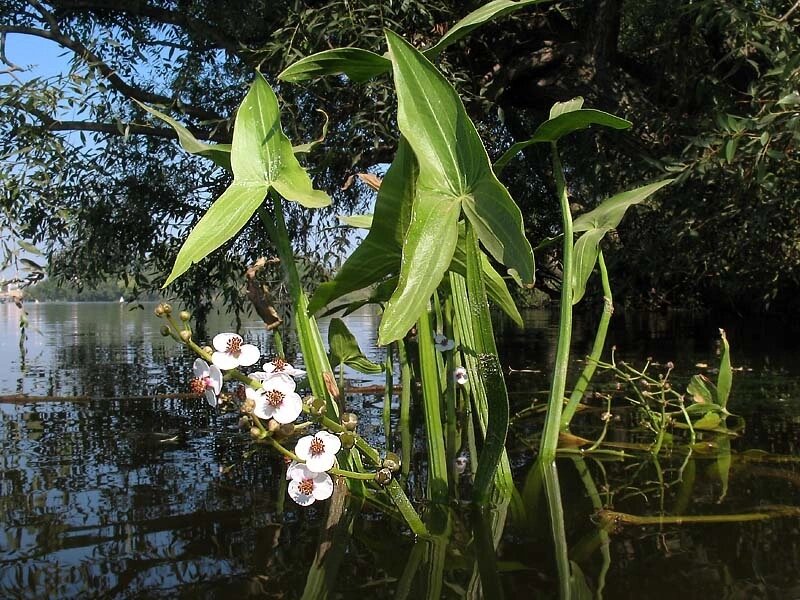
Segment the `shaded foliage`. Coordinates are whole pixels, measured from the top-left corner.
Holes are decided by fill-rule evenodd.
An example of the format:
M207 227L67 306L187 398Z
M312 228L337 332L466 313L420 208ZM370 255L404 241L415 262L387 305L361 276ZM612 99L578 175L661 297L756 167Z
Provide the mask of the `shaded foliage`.
M143 289L157 288L163 281L143 274L169 271L181 237L229 182L228 176L202 159L183 156L173 141L174 134L129 100L135 98L179 118L200 140L230 142L233 113L257 67L266 75L281 100L287 134L296 145L319 137L326 111L331 122L325 141L308 156L317 187L330 192L335 204L329 211L294 212L290 224L299 253L315 252L333 268L351 239L333 218L336 213L363 212L373 195L354 178L355 172L380 171L396 151L396 105L385 76L357 85L340 76L292 85L275 81L275 75L299 58L326 49L353 45L383 54L383 28L394 29L421 47L431 47L453 23L482 2L246 1L169 0L97 2L89 0L1 1L0 31L8 45L0 108L0 153L3 157L0 228L45 250L55 278L129 276ZM780 304L799 290L797 164L798 14L779 1L569 0L527 8L477 30L442 54L436 61L458 88L492 159L533 133L553 103L582 95L590 106L616 113L634 122L634 133L579 134L562 146L576 214L604 198L669 171L680 179L646 209L637 211L610 242L609 267L621 297L649 305L730 304L755 308ZM233 307L243 307L242 272L257 256L275 254L260 237L248 230L194 270L173 291L185 301L208 307L219 288ZM504 169L503 180L523 210L527 233L534 246L555 232L559 221L549 164L541 148L530 147ZM36 78L14 66L13 36L21 34L51 39L72 54L72 71L55 81ZM537 253L538 278L546 288L559 288L559 256L547 248ZM4 233L9 260L24 256Z

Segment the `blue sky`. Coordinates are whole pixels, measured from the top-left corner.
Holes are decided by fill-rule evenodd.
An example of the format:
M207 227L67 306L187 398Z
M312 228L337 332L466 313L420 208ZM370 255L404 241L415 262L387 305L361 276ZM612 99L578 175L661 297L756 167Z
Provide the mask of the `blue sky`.
M50 77L67 72L69 68L69 60L71 53L61 48L55 43L49 40L26 35L11 34L7 37L6 48L6 54L9 60L21 67L33 67L29 73L15 74L22 79L27 79L38 76ZM3 75L7 79L10 75Z

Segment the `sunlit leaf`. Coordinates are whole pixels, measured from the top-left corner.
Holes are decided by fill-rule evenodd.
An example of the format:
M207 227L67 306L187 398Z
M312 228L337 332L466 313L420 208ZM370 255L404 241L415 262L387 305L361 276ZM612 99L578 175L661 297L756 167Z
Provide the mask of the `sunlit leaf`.
M373 214L366 214L364 215L339 215L338 219L344 224L351 227L369 230L372 226L373 220Z
M345 75L354 82L363 82L392 69L390 61L384 57L369 51L357 48L340 48L325 51L305 57L294 63L278 75L279 79L291 82L297 82L328 75Z
M515 143L494 163L494 171L499 174L509 161L527 147L536 143L553 142L568 134L594 125L598 125L615 129L625 129L631 126L631 122L602 111L590 109L575 108L579 103L582 107L583 99L577 98L570 101L555 105L551 111L551 117L537 128L531 138L525 141Z
M193 229L181 248L172 271L164 285L168 285L194 264L236 235L260 206L271 187L285 198L307 207L322 207L330 203L329 197L322 191L314 190L310 178L295 157L290 142L281 129L277 98L263 76L256 74L256 78L237 112L231 152L231 164L234 179L231 185L214 203Z
M433 194L418 193L414 200L411 220L404 242L400 275L397 288L385 308L379 331L379 345L384 345L404 337L419 316L426 308L431 296L436 289L452 260L458 238L458 220L461 206L456 199L442 199Z
M184 126L176 120L161 112L134 99L136 103L148 112L171 126L177 134L179 143L183 149L191 154L202 156L208 158L221 167L229 171L231 170L230 156L231 150L231 144L210 144L200 141Z
M508 193L492 172L485 149L456 92L428 60L395 33L387 32L398 97L398 123L401 131L413 149L420 168L414 207L421 220L412 219L404 242L401 286L386 311L382 324L381 344L403 336L415 321L412 309L419 311L436 287L452 257L457 237L457 221L462 206L467 217L474 225L482 243L495 258L519 274L527 284L533 281L533 254L523 231L521 214ZM421 231L423 220L444 228L438 235ZM414 306L398 301L401 295L416 302ZM415 285L424 284L424 288L408 288L412 281Z
M697 421L693 423L693 428L701 430L712 430L718 427L721 422L721 418L718 412L707 412L704 416Z
M42 256L43 254L36 246L24 240L17 240L16 242L19 247L25 251L31 254Z
M506 0L493 0L476 9L454 24L448 31L435 45L424 52L427 58L433 59L448 46L461 39L478 27L487 22L506 15L530 5L537 4L546 0L522 0L518 1Z
M605 200L594 209L575 218L572 229L576 232L587 231L591 229L600 228L612 229L618 227L628 208L634 205L639 204L661 188L671 183L673 180L669 179L657 182L618 194Z

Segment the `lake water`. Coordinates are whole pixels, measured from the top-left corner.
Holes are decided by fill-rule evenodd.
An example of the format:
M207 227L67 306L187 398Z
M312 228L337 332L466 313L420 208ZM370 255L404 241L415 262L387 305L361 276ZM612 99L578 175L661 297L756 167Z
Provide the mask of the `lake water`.
M280 460L265 452L256 452L237 426L237 415L214 412L201 399L153 397L186 391L193 357L168 338L162 337L151 307L130 312L125 304L26 304L29 321L24 356L19 349L19 309L8 303L0 307L0 598L233 598L356 597L414 597L430 592L432 570L408 577L408 564L442 552L437 584L445 598L481 597L474 584L475 554L470 533L459 519L443 548L421 548L403 526L373 509L347 507L350 528L334 542L327 564L332 578L316 591L307 577L325 527L327 504L298 508L282 493ZM730 410L746 419L744 434L730 441L729 463L695 452L690 458L679 452L623 461L569 456L558 461L570 556L584 577L589 598L800 598L800 518L796 515L751 522L623 526L606 538L599 534L594 499L609 509L636 515L719 515L754 513L773 506L800 507L800 346L797 325L784 320L760 321L630 313L616 316L608 339L620 358L636 363L674 361L677 380L717 365L717 327L727 328L736 372ZM558 583L548 528L538 527L531 469L539 421L527 419L511 430L508 447L516 482L529 509L527 522L507 522L496 556L500 584L508 596L558 597ZM557 314L549 311L527 313L525 331L504 323L498 326L499 347L508 375L513 414L543 397L555 344ZM382 395L350 394L347 405L361 416L360 432L379 445ZM377 316L363 312L346 320L371 359L382 358L374 347ZM576 321L575 357L585 354L593 336L593 318ZM244 336L271 356L271 339L258 322L245 322ZM209 332L231 330L227 317L216 317L209 324ZM384 381L350 373L354 384L379 384ZM412 474L409 491L417 499L420 487ZM729 443L707 437L708 445Z

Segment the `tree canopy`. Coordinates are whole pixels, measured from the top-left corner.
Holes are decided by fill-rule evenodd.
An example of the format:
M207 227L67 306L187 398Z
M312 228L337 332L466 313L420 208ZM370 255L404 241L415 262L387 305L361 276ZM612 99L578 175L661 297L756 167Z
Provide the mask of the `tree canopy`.
M143 290L159 288L164 279L149 274L169 272L182 238L229 182L229 175L205 159L186 155L177 148L174 131L151 117L135 100L168 113L203 141L230 142L234 112L257 68L277 91L285 118L284 128L295 145L325 137L306 157L317 186L330 192L335 205L328 211L294 211L291 225L299 252L315 252L333 268L351 239L334 216L364 209L371 194L353 175L383 169L396 152L396 103L384 75L359 83L343 77L283 83L275 76L301 57L327 49L350 46L385 53L384 28L394 30L419 47L432 47L452 24L483 2L418 2L211 0L0 0L1 83L0 136L3 247L9 261L33 245L46 254L52 277L86 283L122 276ZM589 210L605 197L668 172L679 179L624 225L608 254L619 296L651 305L730 304L753 309L788 301L800 288L800 261L797 152L800 63L798 6L776 1L571 0L532 5L481 27L438 56L437 63L455 83L494 160L513 143L530 137L553 103L582 95L589 105L632 120L633 132L580 133L564 150L572 200L578 210ZM248 230L178 281L174 292L200 311L207 310L220 290L233 308L244 305L243 267L271 251L261 237ZM502 176L522 210L533 246L557 232L558 212L546 162L535 146L508 163ZM71 70L55 78L36 77L26 70L27 57L13 56L14 36L33 36L56 44L69 54ZM541 282L558 279L558 256L545 248L536 257Z

